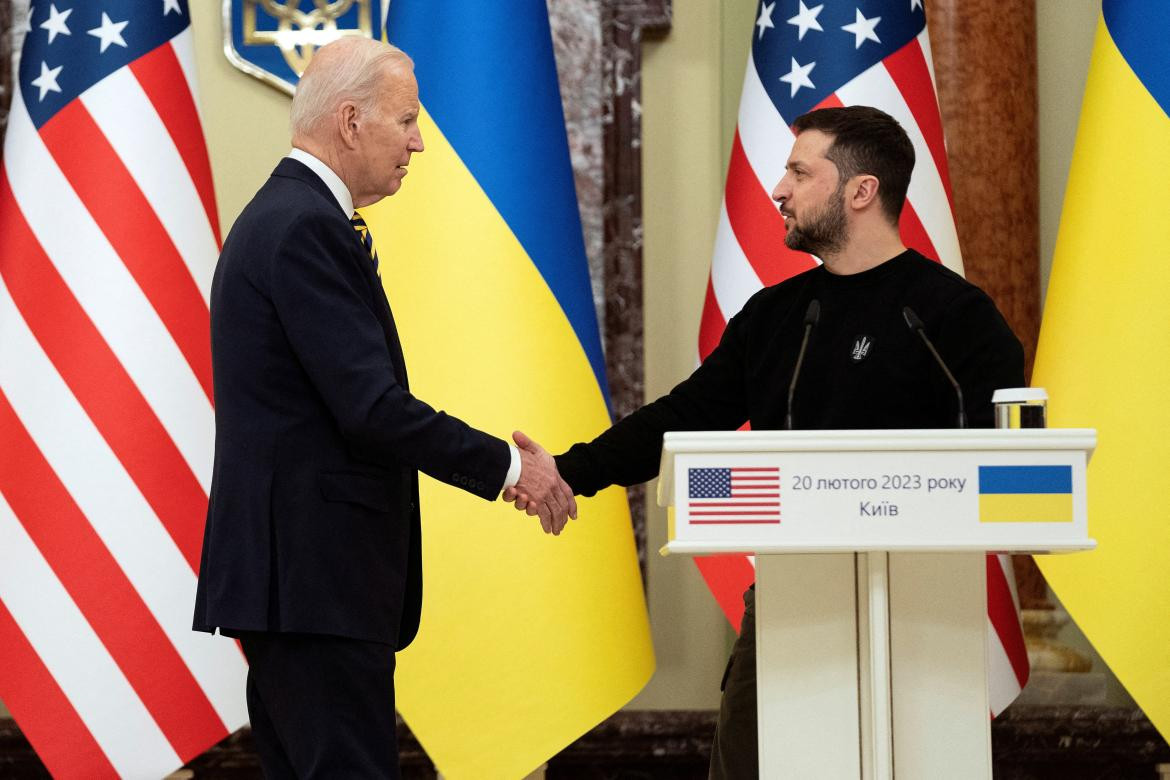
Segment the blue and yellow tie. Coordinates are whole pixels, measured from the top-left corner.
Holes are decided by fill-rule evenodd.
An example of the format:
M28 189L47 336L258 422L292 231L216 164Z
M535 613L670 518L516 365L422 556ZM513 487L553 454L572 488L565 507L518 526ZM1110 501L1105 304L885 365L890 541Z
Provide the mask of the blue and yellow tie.
M376 275L380 278L379 262L376 250L373 243L371 234L365 221L356 211L351 219L351 224L358 235L362 243L371 259Z

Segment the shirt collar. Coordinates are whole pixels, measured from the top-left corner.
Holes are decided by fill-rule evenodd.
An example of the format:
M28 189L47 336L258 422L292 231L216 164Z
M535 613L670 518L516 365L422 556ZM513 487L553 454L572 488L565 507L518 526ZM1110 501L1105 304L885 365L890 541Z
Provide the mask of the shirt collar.
M351 194L339 176L325 163L313 155L298 148L293 148L287 156L303 164L319 177L328 188L343 211L352 219L355 211Z

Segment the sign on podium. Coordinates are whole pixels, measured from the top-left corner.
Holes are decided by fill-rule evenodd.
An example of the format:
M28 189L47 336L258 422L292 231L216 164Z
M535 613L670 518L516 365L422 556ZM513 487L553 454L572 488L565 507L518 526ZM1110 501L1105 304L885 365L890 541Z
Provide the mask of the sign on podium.
M658 502L673 509L666 552L683 554L742 553L755 554L760 777L893 778L896 765L898 778L989 778L991 773L985 552L1052 553L1093 549L1087 526L1086 465L1096 443L1096 431L1080 429L706 432L665 434Z

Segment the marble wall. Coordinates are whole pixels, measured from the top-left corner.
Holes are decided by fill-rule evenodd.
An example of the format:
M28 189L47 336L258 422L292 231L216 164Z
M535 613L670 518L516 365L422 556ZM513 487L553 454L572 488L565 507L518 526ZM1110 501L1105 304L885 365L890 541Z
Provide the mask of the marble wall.
M8 110L11 99L11 84L13 40L13 15L14 9L11 4L0 0L0 140L4 135Z
M599 323L604 323L603 204L604 185L603 132L604 85L602 78L601 0L547 0L570 151L592 284L593 298Z

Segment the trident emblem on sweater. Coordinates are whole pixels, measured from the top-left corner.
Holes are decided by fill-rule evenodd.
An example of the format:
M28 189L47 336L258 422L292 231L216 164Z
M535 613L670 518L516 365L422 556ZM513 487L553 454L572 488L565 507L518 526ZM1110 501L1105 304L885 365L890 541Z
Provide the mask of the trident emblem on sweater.
M851 350L851 357L854 362L859 362L865 359L869 354L872 345L872 341L867 335L859 335L855 340Z

